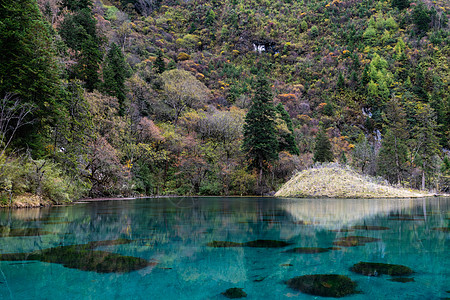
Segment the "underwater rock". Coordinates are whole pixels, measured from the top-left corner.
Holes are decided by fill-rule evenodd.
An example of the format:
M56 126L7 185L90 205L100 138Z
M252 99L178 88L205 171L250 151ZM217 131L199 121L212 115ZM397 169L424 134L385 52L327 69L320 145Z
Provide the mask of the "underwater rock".
M346 237L343 237L339 238L333 242L333 245L345 247L349 247L360 246L367 244L365 243L380 241L380 239L376 238L360 236L350 236Z
M13 253L0 255L0 261L26 261L35 260L43 262L62 264L64 267L88 271L92 271L100 273L123 273L141 269L156 264L155 262L150 262L144 259L136 257L128 256L102 251L93 250L93 247L122 244L132 242L127 240L115 240L113 241L105 241L93 242L86 244L66 246L62 246L41 250L34 251L29 253Z
M353 229L341 228L343 229L339 229L329 230L329 232L352 232L355 230Z
M290 253L307 254L311 254L320 253L329 252L330 250L326 248L312 247L297 247L299 248L295 248L285 251L285 253Z
M292 289L300 291L304 293L318 296L329 297L343 297L347 295L356 294L361 292L356 291L357 284L348 277L343 275L325 274L319 274L317 275L307 275L296 277L290 279L285 283Z
M400 278L392 278L388 280L390 281L404 283L411 282L415 282L414 278L402 277L398 277Z
M239 243L226 241L215 241L207 243L207 246L212 247L243 247L264 248L279 248L288 246L292 244L293 243L288 243L283 241L269 240L257 240L248 242L243 243Z
M450 232L450 227L436 227L434 228L431 229L433 230L439 231L447 233Z
M288 243L283 241L271 240L254 240L256 241L252 241L244 243L244 246L248 247L263 248L279 248L288 246L292 244L293 243Z
M87 244L85 245L92 249L95 248L103 246L109 246L118 245L129 244L133 242L132 240L126 239L118 239L114 240L110 240L96 241L90 242Z
M255 282L262 282L267 276L262 277L262 276L259 277L253 280Z
M380 226L372 226L360 225L356 225L351 227L352 229L361 230L369 230L367 231L376 230L388 230L391 228Z
M244 244L240 243L225 241L213 241L208 243L207 246L212 247L218 247L216 248L223 247L242 247L243 245Z
M329 247L326 249L333 250L340 250L343 248L337 247Z
M223 295L228 298L232 299L237 298L242 298L247 296L247 295L243 290L243 288L230 288L225 291L226 292L220 293Z
M389 220L406 221L424 221L426 220L422 217L417 218L416 216L412 215L406 215L394 214L389 216Z
M378 276L381 274L396 276L400 276L409 275L415 272L408 267L401 265L390 264L378 263L363 262L359 262L351 267L350 270L353 272L368 276Z

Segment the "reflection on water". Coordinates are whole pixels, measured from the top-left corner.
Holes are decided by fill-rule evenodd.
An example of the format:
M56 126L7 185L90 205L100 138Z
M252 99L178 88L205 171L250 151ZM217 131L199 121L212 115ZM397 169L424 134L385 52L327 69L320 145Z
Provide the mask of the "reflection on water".
M166 299L224 299L225 291L241 287L249 299L315 299L311 296L284 284L290 279L306 275L328 274L345 275L355 282L362 294L351 295L351 299L436 299L448 297L450 271L449 232L450 198L404 200L400 199L369 200L365 199L285 199L263 198L163 198L126 201L111 201L50 208L10 210L0 210L0 254L0 282L0 299L108 298L161 299L161 294ZM350 271L359 261L371 266L400 265L413 269L415 273L402 277L363 275ZM333 282L319 281L319 285L332 290ZM125 241L129 242L92 242L97 241ZM383 274L377 269L370 274Z

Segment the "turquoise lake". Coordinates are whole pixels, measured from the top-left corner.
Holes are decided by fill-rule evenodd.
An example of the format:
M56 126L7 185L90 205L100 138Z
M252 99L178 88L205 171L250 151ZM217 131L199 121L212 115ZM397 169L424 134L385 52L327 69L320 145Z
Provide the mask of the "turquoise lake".
M0 210L0 299L227 299L222 293L233 287L242 288L247 295L246 299L327 299L323 297L306 294L287 287L286 281L297 276L319 274L344 274L357 283L359 294L349 295L343 299L445 299L450 297L450 198L364 200L360 199L303 199L206 197L202 198L155 198L93 202L39 209ZM353 272L349 269L360 261L402 265L411 268L415 273L403 277L405 282L391 281L397 277L388 275L366 276ZM282 241L280 247L253 247L252 241ZM212 247L219 242L233 242L234 247ZM373 238L368 242L358 244L354 237ZM308 251L296 253L288 250L305 247Z

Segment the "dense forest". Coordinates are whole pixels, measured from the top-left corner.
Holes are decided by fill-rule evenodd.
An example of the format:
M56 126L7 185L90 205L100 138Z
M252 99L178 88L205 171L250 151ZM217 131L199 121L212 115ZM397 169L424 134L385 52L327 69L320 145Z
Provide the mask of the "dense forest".
M4 204L21 197L37 197L59 203L83 197L154 195L240 195L272 193L296 172L319 162L334 161L352 166L357 172L379 177L395 185L445 192L450 190L450 42L449 25L450 3L445 0L399 0L383 1L361 0L183 0L25 0L0 2L0 202Z

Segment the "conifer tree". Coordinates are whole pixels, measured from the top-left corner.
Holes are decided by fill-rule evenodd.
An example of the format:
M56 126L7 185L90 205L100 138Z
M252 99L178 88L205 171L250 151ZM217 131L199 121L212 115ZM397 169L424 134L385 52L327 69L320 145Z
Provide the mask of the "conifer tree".
M59 92L59 70L56 60L49 25L44 19L40 12L36 1L30 0L22 1L2 1L0 5L0 98L8 94L13 94L20 98L22 103L27 103L36 108L25 122L35 121L33 125L23 126L16 136L20 138L20 146L26 146L34 150L42 149L42 128L55 122L59 109L59 104L57 100Z
M392 7L396 7L401 10L406 8L409 7L409 0L392 0L391 5L392 3Z
M406 171L407 154L407 150L406 142L408 138L406 114L401 104L397 98L392 98L386 105L385 114L386 132L385 137L382 142L382 147L379 154L378 161L378 168L380 171L381 175L385 176L390 182L400 184Z
M250 167L259 171L259 181L261 184L263 171L267 169L268 165L272 162L278 159L278 144L275 132L275 109L272 102L272 97L268 80L262 72L257 75L256 89L252 104L245 118L244 131L244 138L242 148L250 162Z
M437 135L437 131L439 127L436 121L436 116L434 110L427 104L422 104L417 106L416 117L417 122L413 129L413 138L411 141L411 152L415 154L413 158L416 165L420 166L422 173L422 181L421 188L425 190L426 184L426 179L431 177L436 170L434 170L434 161L435 157L439 152L439 141Z
M331 150L331 144L329 140L328 136L323 125L321 128L318 133L315 140L314 154L313 158L314 162L332 162L334 159L333 154Z
M93 15L90 7L80 7L82 9L75 11L71 14L66 15L60 26L59 31L61 37L68 47L76 51L75 57L79 62L74 66L73 71L72 78L77 78L83 80L88 91L92 91L98 87L99 79L98 71L102 58L101 47L102 43L102 38L98 35L96 26L97 22Z
M389 182L394 183L400 184L404 174L406 170L405 165L407 161L407 148L404 142L397 137L392 130L388 129L382 142L381 148L379 153L377 162L379 173L386 178Z
M157 57L154 63L153 68L155 69L156 73L161 74L165 71L166 67L165 68L165 63L163 58L163 54L161 50L159 50L157 54Z
M125 82L128 75L127 69L127 65L125 59L121 50L115 43L112 43L107 55L103 72L103 77L104 81L103 86L107 94L117 97L119 104L119 114L124 114L124 103L126 95Z
M289 132L282 132L280 135L278 142L278 152L285 151L295 155L300 155L299 150L295 142L295 139L293 133L294 130L292 121L289 115L282 104L280 102L276 107L277 112L281 115L282 120L284 121L287 127L288 131Z

